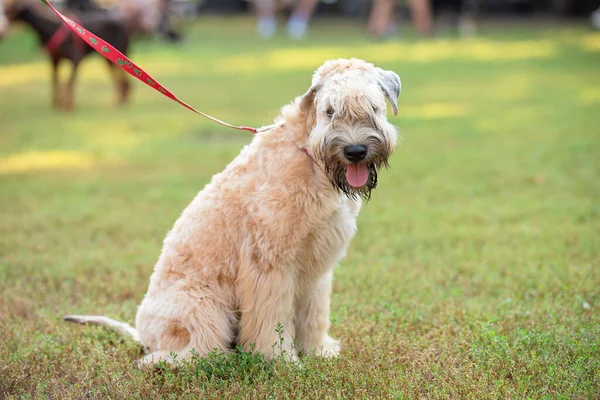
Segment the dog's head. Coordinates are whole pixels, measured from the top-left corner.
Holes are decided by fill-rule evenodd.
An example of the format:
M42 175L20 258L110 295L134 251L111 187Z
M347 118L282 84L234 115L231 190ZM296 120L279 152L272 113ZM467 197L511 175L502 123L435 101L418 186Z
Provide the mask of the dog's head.
M354 198L358 196L368 199L372 189L376 188L378 171L383 167L387 167L389 158L396 146L398 134L395 127L388 122L386 115L387 106L386 99L391 103L393 114L397 115L397 101L401 88L400 78L396 73L384 70L364 61L355 59L347 60L341 59L326 62L314 74L311 87L300 99L300 108L307 124L308 135L308 150L314 160L324 168L333 185L348 196Z
M0 37L2 37L2 32L7 33L10 24L23 18L27 12L32 11L54 20L59 22L59 20L48 7L43 4L42 2L34 0L0 0Z

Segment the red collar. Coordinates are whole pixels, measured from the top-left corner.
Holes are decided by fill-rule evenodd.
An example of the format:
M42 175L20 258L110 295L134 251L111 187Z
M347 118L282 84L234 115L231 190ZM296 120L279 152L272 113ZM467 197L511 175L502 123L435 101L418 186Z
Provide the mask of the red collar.
M307 149L308 148L302 148L301 150L308 156L311 161L314 161L313 157L310 154Z
M45 46L50 55L54 55L58 49L61 44L66 40L71 32L70 28L66 24L61 24L52 36ZM77 36L73 35L74 43L77 48L81 50L83 43ZM76 22L78 22L76 18L72 17L71 19Z

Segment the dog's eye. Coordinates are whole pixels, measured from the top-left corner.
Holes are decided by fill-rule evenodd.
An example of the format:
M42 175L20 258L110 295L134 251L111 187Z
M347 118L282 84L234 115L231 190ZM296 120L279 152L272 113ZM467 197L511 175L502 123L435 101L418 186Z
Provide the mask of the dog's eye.
M372 106L374 112L376 115L379 111L379 108L375 106Z
M335 111L334 110L332 107L328 107L326 111L327 115L331 118L334 114Z

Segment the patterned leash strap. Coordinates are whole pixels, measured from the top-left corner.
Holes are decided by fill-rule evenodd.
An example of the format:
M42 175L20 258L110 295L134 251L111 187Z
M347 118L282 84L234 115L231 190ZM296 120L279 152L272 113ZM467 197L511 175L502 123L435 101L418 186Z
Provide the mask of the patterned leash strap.
M51 8L67 25L67 26L96 51L109 60L128 73L172 100L178 103L189 110L219 124L233 129L249 131L253 133L259 132L258 129L246 126L235 126L208 115L197 110L192 107L178 98L171 92L163 86L147 73L118 50L98 36L86 30L81 26L55 9L48 0L40 0L45 4Z

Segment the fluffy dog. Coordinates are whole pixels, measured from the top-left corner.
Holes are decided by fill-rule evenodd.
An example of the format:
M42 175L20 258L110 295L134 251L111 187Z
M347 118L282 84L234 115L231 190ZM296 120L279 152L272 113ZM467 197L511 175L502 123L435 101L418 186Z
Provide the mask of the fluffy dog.
M194 352L202 356L215 349L229 352L233 344L260 352L268 359L281 354L295 360L299 354L311 352L328 357L340 353L340 343L328 335L333 268L344 255L356 229L356 220L363 199L368 199L376 185L379 170L388 165L388 160L397 143L398 132L386 119L387 97L396 116L401 84L398 75L358 59L326 61L315 73L309 90L283 109L275 124L262 130L221 173L216 174L185 210L166 237L163 249L150 280L149 289L138 310L135 328L101 316L66 316L68 321L109 326L131 335L147 349L148 353L140 361L140 367L162 361L172 362L169 353L176 353L179 360L188 358Z

